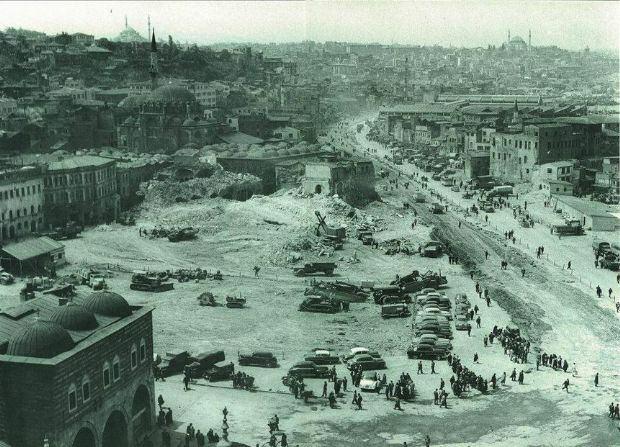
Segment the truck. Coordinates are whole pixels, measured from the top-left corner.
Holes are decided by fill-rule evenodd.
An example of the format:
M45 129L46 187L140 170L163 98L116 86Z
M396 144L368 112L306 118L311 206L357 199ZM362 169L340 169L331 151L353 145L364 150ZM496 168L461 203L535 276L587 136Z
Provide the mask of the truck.
M422 246L420 252L421 256L426 257L440 257L443 253L443 243L436 241L431 241Z
M607 251L611 250L611 245L609 242L596 240L592 243L592 247L595 253L595 255L601 256Z
M509 185L503 185L499 186L496 186L491 189L487 194L487 198L498 197L506 197L513 194L513 187Z
M439 273L428 271L422 275L418 270L414 270L413 272L405 276L399 278L389 283L392 285L398 286L404 293L417 292L425 288L432 288L437 289L441 286L447 284L447 278Z
M302 267L293 269L295 276L301 276L312 275L318 273L323 273L327 276L333 275L336 265L335 263L327 262L315 262L311 263L307 263Z
M551 230L551 234L556 234L560 237L562 236L583 235L585 232L581 220L572 219L574 220L566 220L563 225L556 225L552 226Z
M423 193L419 192L418 191L415 195L414 200L416 203L425 203L426 199L426 197Z
M72 239L77 237L81 232L83 228L74 221L69 221L63 226L56 227L49 231L45 231L36 233L37 236L44 236L49 237L55 240Z
M78 271L79 278L82 285L87 285L94 290L101 290L106 287L105 274L102 272L88 268L83 268Z
M443 214L445 211L445 207L439 203L437 202L433 202L429 207L430 211L434 214Z

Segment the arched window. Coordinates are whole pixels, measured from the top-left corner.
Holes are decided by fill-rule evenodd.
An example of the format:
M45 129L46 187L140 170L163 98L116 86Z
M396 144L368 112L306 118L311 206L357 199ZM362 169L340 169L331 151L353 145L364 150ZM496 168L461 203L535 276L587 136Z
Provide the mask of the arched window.
M120 380L120 361L118 356L115 356L113 360L112 367L112 373L113 381L115 382L119 380Z
M71 384L68 391L68 401L69 411L73 411L76 410L77 406L77 399L76 386L73 384Z
M104 388L108 388L110 386L111 382L110 366L108 362L105 362L103 366L103 384Z
M90 380L87 375L85 376L82 381L82 399L83 403L85 403L89 401L91 397L91 393Z
M146 359L146 343L143 337L140 342L140 361L141 363L145 361Z
M138 364L138 355L136 346L134 343L131 348L131 357L130 355L131 362L131 368L132 370L136 368Z

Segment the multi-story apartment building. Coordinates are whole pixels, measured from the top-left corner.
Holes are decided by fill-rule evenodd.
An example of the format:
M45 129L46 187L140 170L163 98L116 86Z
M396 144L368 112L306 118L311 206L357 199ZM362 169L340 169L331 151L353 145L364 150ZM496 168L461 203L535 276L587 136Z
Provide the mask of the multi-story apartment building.
M37 231L43 225L43 176L41 168L37 167L25 167L27 168L5 170L0 172L0 223L1 227L0 236L0 242L18 238Z
M83 225L105 222L111 222L117 218L120 206L120 200L117 191L116 166L115 160L96 156L75 156L48 163L44 176L44 210L46 223L53 226L62 225L69 221L75 221Z
M490 174L494 177L509 181L528 181L535 166L546 163L576 158L580 145L580 136L574 134L571 125L556 123L527 125L521 131L499 131L494 133L490 157Z

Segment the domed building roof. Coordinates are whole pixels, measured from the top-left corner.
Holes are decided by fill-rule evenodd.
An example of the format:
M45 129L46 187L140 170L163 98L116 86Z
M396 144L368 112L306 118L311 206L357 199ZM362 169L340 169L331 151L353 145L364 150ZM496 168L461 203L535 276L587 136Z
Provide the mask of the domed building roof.
M142 36L134 29L132 27L126 26L126 28L122 30L115 40L119 42L127 43L140 42L146 42L147 40Z
M91 330L97 328L98 324L93 313L80 305L70 303L66 305L58 307L51 315L49 319L50 321L58 324L68 330L82 331Z
M128 96L118 103L118 107L126 109L133 109L138 108L142 105L147 103L149 100L149 95L145 94L138 95L134 95Z
M82 302L82 306L93 313L105 316L122 318L131 315L132 312L130 307L126 300L121 295L108 291L99 291L93 293Z
M521 43L525 44L525 41L519 36L515 36L511 38L510 42L517 43Z
M42 358L51 358L74 347L74 343L69 334L64 328L57 323L43 320L36 320L33 324L25 328L14 336L9 342L7 350L7 355Z
M171 103L192 103L196 102L196 98L190 91L182 87L173 85L164 85L153 90L149 95L149 100L153 102L170 104Z

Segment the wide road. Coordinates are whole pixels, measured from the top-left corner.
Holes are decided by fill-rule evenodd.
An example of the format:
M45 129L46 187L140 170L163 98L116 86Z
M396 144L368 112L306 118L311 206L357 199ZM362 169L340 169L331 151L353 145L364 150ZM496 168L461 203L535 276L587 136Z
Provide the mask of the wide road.
M502 233L508 229L499 225L487 225L475 218L465 219L461 207L469 206L467 202L452 195L450 202L448 190L432 180L425 193L432 191L443 196L443 203L450 203L448 213L440 215L430 214L425 204L414 204L421 218L429 222L436 222L436 236L451 246L468 271L472 271L482 286L490 290L492 299L509 313L513 321L542 352L559 354L570 362L569 372L576 370L574 375L561 373L554 375L533 373L540 399L549 397L560 411L556 414L549 413L532 421L532 425L543 423L549 427L563 426L571 420L576 431L569 438L577 445L620 445L616 424L606 418L606 409L610 402L620 400L620 321L611 303L599 303L588 282L586 269L581 272L582 282L575 281L560 264L556 265L545 259L537 259L529 248L541 245L541 240L548 241L548 228L538 228L520 235L520 244L507 243ZM355 129L359 119L333 130L329 137L340 148L373 157L383 166L415 181L423 175L413 164L406 163L398 166L386 162L385 157L391 153L384 145L367 140L368 127L358 134ZM413 190L400 189L402 201L411 201ZM560 391L561 384L568 376L571 385L570 393ZM501 405L521 406L521 397L514 396L513 404L509 399ZM598 388L593 385L594 374L598 372L601 382ZM578 438L586 432L590 438L586 443L579 442ZM509 266L507 270L500 270L500 260L506 260ZM612 279L612 273L596 271L597 275ZM535 359L530 359L530 367L535 369ZM547 245L548 251L555 248L551 245ZM491 255L485 260L485 251ZM527 273L522 278L522 268Z

